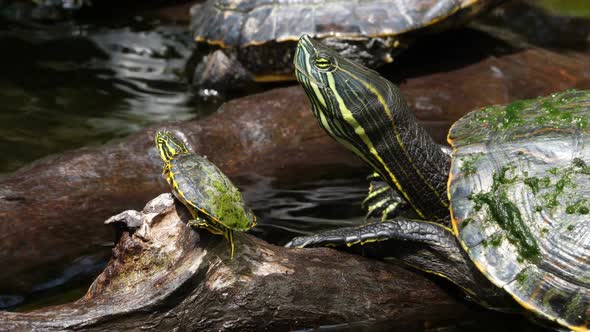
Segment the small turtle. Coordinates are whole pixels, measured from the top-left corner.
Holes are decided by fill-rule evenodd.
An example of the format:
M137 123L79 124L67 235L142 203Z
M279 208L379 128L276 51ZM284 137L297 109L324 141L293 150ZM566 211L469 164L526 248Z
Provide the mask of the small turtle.
M239 191L221 170L206 158L190 152L186 145L179 139L167 131L159 131L155 137L155 143L161 157L164 162L163 173L175 196L179 200L187 207L194 219L189 221L189 225L204 228L214 234L224 235L231 245L231 258L234 252L233 230L245 231L255 226L256 218L250 208L246 206Z
M328 231L315 235L296 238L287 245L293 247L365 244L362 248L382 257L395 257L419 269L445 277L461 287L471 297L490 307L507 309L518 304L543 322L577 331L587 331L590 314L590 126L590 92L571 90L536 99L520 101L504 106L491 106L472 112L456 122L449 132L448 140L453 148L451 156L444 152L417 123L414 116L397 87L371 70L349 61L330 49L303 35L295 55L296 76L311 101L312 110L327 133L367 162L388 185L390 193L396 191L415 214L415 218L394 216L387 206L386 221Z
M410 33L427 28L444 29L458 24L502 1L500 0L284 0L210 0L191 8L191 26L198 50L187 66L188 75L192 77L194 86L206 88L221 89L239 82L251 80L262 82L288 80L293 80L292 55L300 35L307 34L322 41L348 58L373 68L392 61L392 55L403 48L413 37Z

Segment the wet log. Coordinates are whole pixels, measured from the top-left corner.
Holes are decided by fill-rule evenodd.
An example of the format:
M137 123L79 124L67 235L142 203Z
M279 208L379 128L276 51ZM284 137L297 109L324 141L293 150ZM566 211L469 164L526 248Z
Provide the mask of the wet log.
M236 251L234 259L229 259L229 245L223 238L204 231L196 231L186 225L189 215L185 208L174 200L170 194L162 194L147 204L142 212L127 211L106 220L120 228L120 238L107 267L95 281L82 299L72 303L25 313L0 312L0 331L38 330L47 331L118 331L137 330L168 331L172 330L201 331L289 330L345 323L387 320L391 328L397 327L403 330L417 330L454 320L474 311L455 299L429 279L394 265L326 248L304 249L289 249L275 246L243 233L236 234Z
M45 158L17 171L0 182L0 259L3 267L0 271L0 294L16 294L29 291L34 287L48 280L61 278L61 270L50 267L73 265L77 257L100 251L112 244L113 237L111 229L102 227L102 220L113 214L126 209L140 209L149 198L170 190L161 175L162 165L153 141L156 131L165 128L185 137L193 150L207 156L238 184L244 184L252 174L294 182L338 174L347 177L361 169L361 163L323 133L308 109L302 90L291 88L272 91L259 96L248 97L224 104L218 112L204 120L165 124L144 130L121 141L98 147L84 148Z
M306 98L299 86L273 90L262 94L243 98L224 104L219 112L201 120L165 124L144 130L123 140L98 147L80 149L45 158L21 169L0 181L0 262L0 295L15 295L56 284L50 281L61 278L65 267L77 264L76 259L86 255L90 257L109 248L112 243L112 231L101 226L102 220L122 210L142 208L144 202L168 189L161 176L161 163L154 148L153 137L157 130L167 128L184 136L195 151L208 156L239 186L252 181L253 174L273 178L279 186L332 176L360 176L367 171L361 162L324 134L309 110ZM444 141L449 125L464 113L481 106L503 103L571 88L590 88L590 55L579 53L564 55L541 49L529 49L486 57L470 64L436 72L426 66L427 74L414 75L402 82L401 88L419 119L439 141Z

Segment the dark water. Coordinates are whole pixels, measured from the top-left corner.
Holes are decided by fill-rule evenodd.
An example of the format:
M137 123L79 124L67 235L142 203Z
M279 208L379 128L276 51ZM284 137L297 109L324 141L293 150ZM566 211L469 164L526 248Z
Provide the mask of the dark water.
M102 143L114 138L123 137L148 125L165 120L185 120L212 112L218 107L219 101L194 98L183 78L184 63L191 51L192 41L184 26L162 25L159 21L136 18L119 23L88 23L70 22L46 25L0 21L0 166L0 173L9 172L39 157L77 147Z
M252 232L272 243L283 245L295 236L312 234L318 231L337 227L358 225L364 222L364 215L359 205L366 195L368 186L364 179L335 179L301 184L294 188L276 188L270 179L261 178L253 185L243 188L244 197L255 212L260 222Z

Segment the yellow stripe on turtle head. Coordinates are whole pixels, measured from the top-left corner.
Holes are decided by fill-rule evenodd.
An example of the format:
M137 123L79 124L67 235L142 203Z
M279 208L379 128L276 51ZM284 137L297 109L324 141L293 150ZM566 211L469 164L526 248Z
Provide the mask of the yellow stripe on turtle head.
M189 154L190 152L187 146L178 138L169 132L165 130L157 132L155 139L156 146L161 157L164 162L167 163L174 158L179 155L184 154Z

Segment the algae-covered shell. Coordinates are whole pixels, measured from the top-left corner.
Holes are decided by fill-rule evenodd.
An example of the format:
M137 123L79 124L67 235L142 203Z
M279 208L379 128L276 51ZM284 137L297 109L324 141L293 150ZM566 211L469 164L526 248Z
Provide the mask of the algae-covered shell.
M252 211L244 202L240 192L218 168L206 158L195 154L187 154L178 156L170 161L170 175L174 183L172 187L174 194L186 205L195 207L209 218L229 229L246 231L255 225L255 217Z
M335 37L349 38L360 37L393 36L442 22L457 13L466 14L457 16L464 19L499 0L297 0L210 0L203 4L192 8L193 17L191 23L193 34L197 41L227 47L243 47L273 42L296 41L303 33L315 38Z
M516 102L510 105L487 107L469 114L454 124L449 134L449 141L454 149L452 167L448 187L454 231L462 245L478 268L496 285L511 294L520 304L545 318L575 330L586 330L590 309L590 171L590 93L571 90L541 98Z

